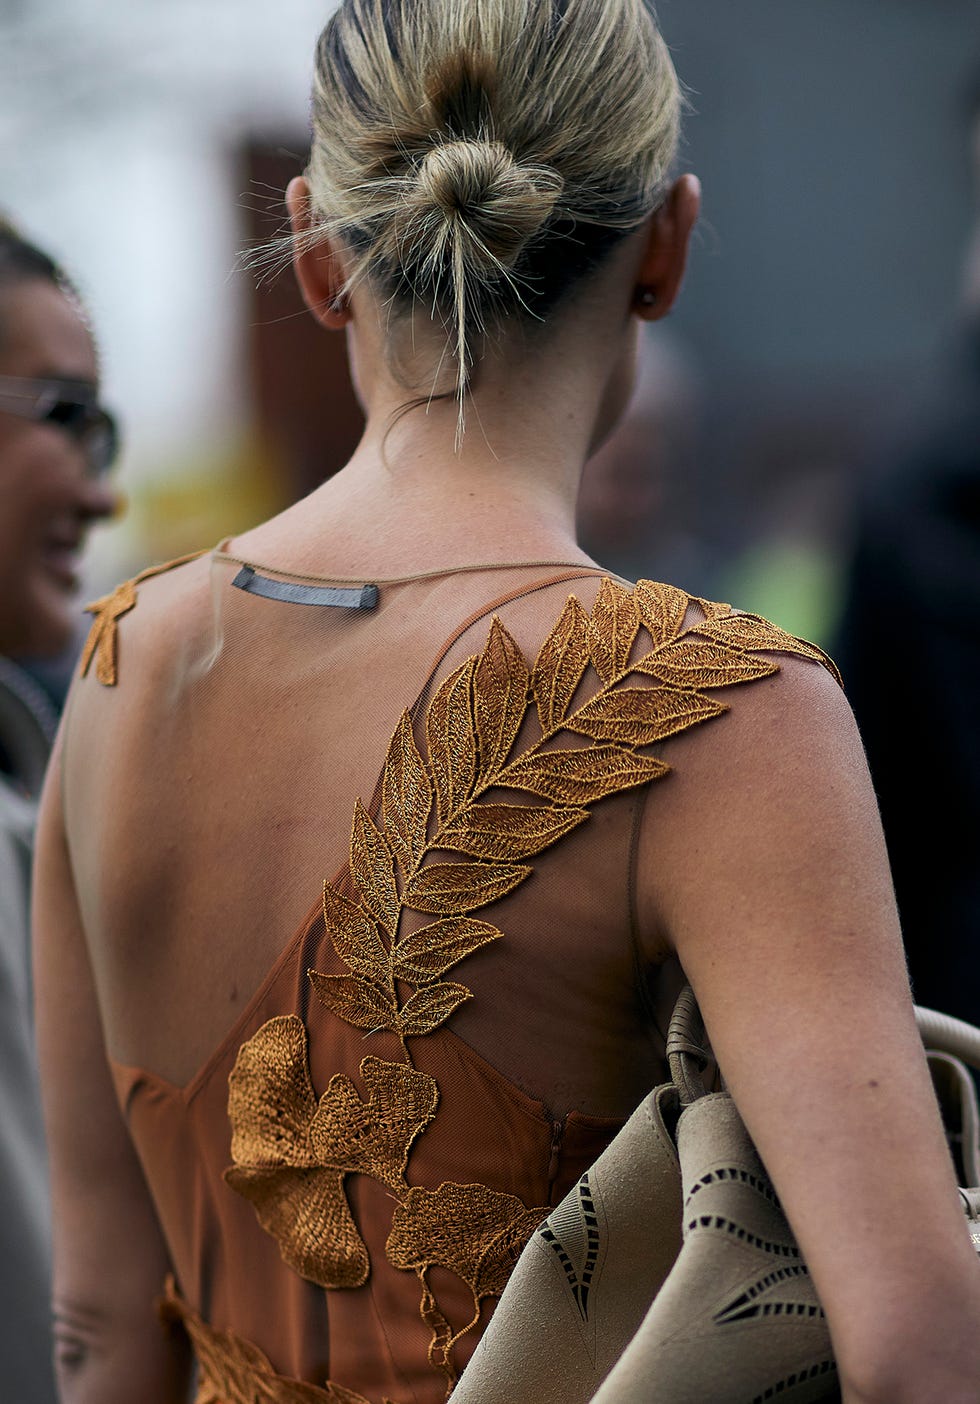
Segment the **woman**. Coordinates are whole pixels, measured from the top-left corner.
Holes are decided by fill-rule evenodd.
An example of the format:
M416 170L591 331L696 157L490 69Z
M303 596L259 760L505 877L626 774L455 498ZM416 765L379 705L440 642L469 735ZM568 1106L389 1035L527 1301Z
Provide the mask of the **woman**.
M678 293L700 194L690 175L671 184L679 95L665 47L642 0L344 1L319 41L310 170L289 188L298 277L314 316L346 334L368 428L349 466L301 503L209 556L128 584L100 603L46 799L39 873L38 976L58 1233L56 1295L66 1401L183 1400L182 1338L194 1344L201 1401L330 1400L433 1404L447 1396L479 1337L521 1245L664 1071L660 1019L682 967L694 986L730 1086L784 1201L826 1306L847 1401L952 1401L978 1398L980 1287L916 1033L873 796L848 710L817 649L669 586L611 582L576 546L573 521L581 465L614 424L629 394L638 321L666 315ZM166 1277L166 1341L148 1305ZM758 1029L780 1055L761 1065Z
M29 953L28 884L37 804L55 724L50 704L13 658L59 654L70 643L75 622L78 558L89 525L112 512L116 499L104 476L116 450L112 420L97 406L98 370L92 335L78 301L55 262L0 218L0 1032L0 1188L5 1208L0 1227L0 1296L7 1307L0 1323L0 1347L6 1391L24 1404L47 1404L54 1399L50 1341L50 1233L41 1112L34 1051Z

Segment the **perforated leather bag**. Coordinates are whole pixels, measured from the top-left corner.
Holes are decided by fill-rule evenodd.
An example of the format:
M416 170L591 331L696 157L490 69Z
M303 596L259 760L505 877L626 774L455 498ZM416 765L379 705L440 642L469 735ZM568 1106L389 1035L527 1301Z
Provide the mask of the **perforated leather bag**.
M666 1043L672 1080L650 1093L615 1139L535 1233L523 1253L479 1347L452 1396L453 1404L760 1404L771 1399L800 1404L839 1400L840 1394L826 1318L779 1200L729 1093L705 1091L701 1075L709 1059L694 993L687 986L678 1001ZM961 1183L980 1183L977 1100L967 1064L980 1068L980 1030L932 1010L916 1009ZM973 1244L980 1250L980 1188L960 1190Z

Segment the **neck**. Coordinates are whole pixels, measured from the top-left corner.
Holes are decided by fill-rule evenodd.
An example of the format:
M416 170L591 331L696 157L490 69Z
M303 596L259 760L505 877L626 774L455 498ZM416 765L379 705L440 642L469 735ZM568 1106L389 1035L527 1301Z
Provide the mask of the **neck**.
M364 437L348 465L306 499L252 535L249 546L277 551L276 559L303 559L313 573L326 558L338 575L394 575L455 565L517 561L591 561L576 542L575 510L582 470L609 411L610 386L622 379L620 358L628 346L628 318L595 318L591 300L581 299L579 307L563 321L561 334L542 342L514 331L483 359L467 402L465 435L457 444L457 401L451 396L403 409L430 389L423 374L394 376L383 340L388 331L371 314L356 316L351 339L352 360L368 418ZM420 347L420 365L432 366L439 360L430 347Z

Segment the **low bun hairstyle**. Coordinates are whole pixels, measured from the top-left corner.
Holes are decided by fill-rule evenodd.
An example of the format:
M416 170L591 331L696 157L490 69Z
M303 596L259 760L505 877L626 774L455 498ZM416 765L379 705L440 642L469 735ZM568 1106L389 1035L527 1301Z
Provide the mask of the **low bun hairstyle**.
M557 172L547 167L520 165L500 141L466 139L433 145L406 181L403 200L393 213L386 243L393 257L402 257L404 250L418 249L434 271L459 255L468 274L491 281L516 265L525 247L551 218L565 183Z
M313 94L311 159L307 170L314 218L306 239L314 245L323 234L340 241L351 256L347 290L364 277L395 305L424 306L445 326L455 361L461 402L478 356L477 339L500 318L520 312L542 320L569 288L660 203L676 151L681 100L676 75L647 0L343 0L319 37Z

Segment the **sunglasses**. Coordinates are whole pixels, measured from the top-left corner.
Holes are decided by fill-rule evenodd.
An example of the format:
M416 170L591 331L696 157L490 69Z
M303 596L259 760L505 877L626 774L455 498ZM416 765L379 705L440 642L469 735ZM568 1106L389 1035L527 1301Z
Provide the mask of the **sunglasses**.
M102 477L112 466L119 454L119 433L116 421L110 412L98 403L94 390L69 381L0 375L0 411L37 422L51 423L64 430L83 450L89 474Z

